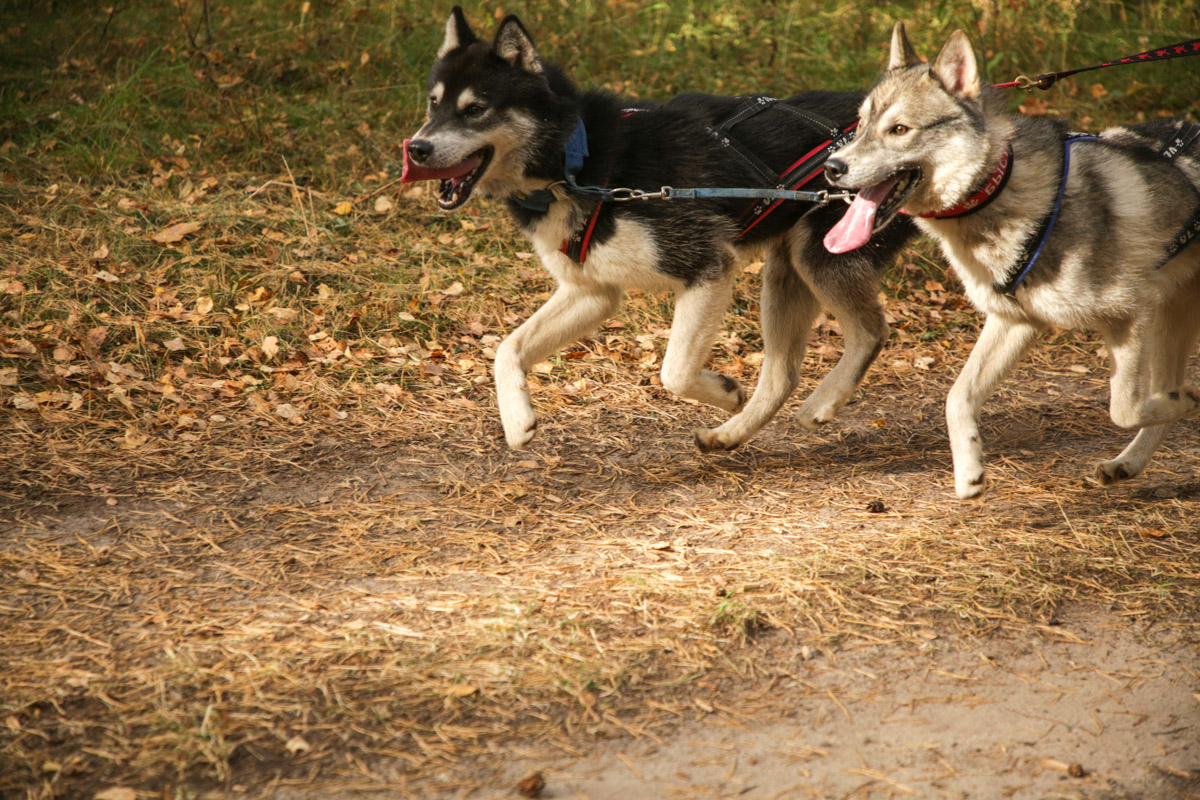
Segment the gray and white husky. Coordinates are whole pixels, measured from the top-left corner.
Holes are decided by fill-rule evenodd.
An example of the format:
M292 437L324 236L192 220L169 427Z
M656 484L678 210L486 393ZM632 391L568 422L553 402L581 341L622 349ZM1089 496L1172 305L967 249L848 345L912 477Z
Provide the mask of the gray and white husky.
M520 449L529 443L538 424L527 385L527 369L594 330L617 311L627 288L676 292L674 319L660 374L665 389L736 414L719 427L694 432L701 450L730 450L752 437L782 406L799 382L809 329L822 305L838 317L845 339L845 354L796 415L804 425L824 423L849 399L889 333L877 295L880 275L911 231L905 221L854 254L830 255L820 243L841 212L835 207L792 202L759 205L743 199L602 202L570 185L657 190L661 187L742 187L770 185L788 173L814 179L806 188L826 186L820 168L834 140L848 140L863 93L812 91L785 100L686 94L661 105L625 99L604 91L578 91L560 70L545 61L517 17L503 19L492 42L477 38L458 6L447 20L444 39L428 80L428 120L405 146L406 180L441 180L438 203L445 211L460 207L477 193L505 199L515 221L558 284L552 297L499 346L494 367L499 410L508 446ZM736 380L704 369L731 295L736 250L764 245L762 316L765 356L758 388L751 400Z
M984 477L979 421L981 407L1044 328L1096 329L1104 338L1112 361L1110 417L1121 428L1140 429L1130 445L1114 459L1098 464L1095 477L1105 484L1140 474L1175 422L1200 408L1200 387L1185 384L1186 366L1200 331L1200 246L1186 246L1200 229L1200 126L1178 119L1108 129L1093 137L1069 134L1061 121L1008 115L999 92L981 83L972 47L962 31L953 33L932 65L919 60L899 23L893 31L888 71L861 105L858 137L826 164L826 175L835 186L859 189L858 200L824 239L831 252L852 252L901 210L917 216L917 226L938 240L973 304L987 316L981 335L949 395L946 412L958 497L967 498L980 494Z

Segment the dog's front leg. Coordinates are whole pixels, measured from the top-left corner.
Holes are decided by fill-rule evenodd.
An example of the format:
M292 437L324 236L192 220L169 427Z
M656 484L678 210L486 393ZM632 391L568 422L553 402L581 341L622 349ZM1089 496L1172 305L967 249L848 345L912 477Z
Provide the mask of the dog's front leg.
M501 343L497 351L494 370L498 404L507 443L511 448L520 449L526 446L533 437L537 426L537 418L530 399L527 378L528 369L572 342L594 331L620 307L623 292L617 287L602 285L584 285L562 282L548 301Z
M731 298L733 277L731 254L729 262L719 278L683 289L677 295L671 332L661 371L661 378L664 388L676 395L716 406L730 412L737 412L746 401L747 393L735 379L725 375L702 369L711 355L712 346Z
M981 493L984 479L981 436L978 427L982 406L1009 374L1040 333L1039 328L1027 321L992 313L988 316L980 336L947 398L946 415L954 466L956 494L962 499L974 498Z
M768 248L763 272L761 311L764 358L760 378L753 394L743 410L715 429L698 428L693 432L696 446L703 452L731 450L746 442L771 420L795 390L802 372L809 329L820 308L811 290L793 267L788 243L780 240Z

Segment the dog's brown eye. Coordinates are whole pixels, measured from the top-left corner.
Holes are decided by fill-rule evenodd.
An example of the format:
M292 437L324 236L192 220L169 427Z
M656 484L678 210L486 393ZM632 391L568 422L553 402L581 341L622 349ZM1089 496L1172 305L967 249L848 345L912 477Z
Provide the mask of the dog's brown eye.
M431 111L437 108L438 102L437 98L430 96L429 99L429 107Z
M903 135L909 131L909 127L902 124L898 124L891 128L889 132L894 135Z
M467 116L472 117L477 117L481 116L486 112L487 108L481 104L473 103L465 108L463 113Z

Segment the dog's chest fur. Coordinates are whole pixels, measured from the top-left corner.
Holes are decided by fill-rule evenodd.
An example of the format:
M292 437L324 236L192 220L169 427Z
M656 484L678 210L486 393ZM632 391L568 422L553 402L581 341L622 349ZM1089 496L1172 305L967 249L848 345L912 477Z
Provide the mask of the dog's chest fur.
M592 244L583 263L577 263L560 250L564 240L587 224L588 217L579 206L569 201L560 201L551 205L549 211L523 227L543 265L557 281L579 284L590 284L627 287L650 291L677 289L682 285L681 281L666 274L660 269L661 247L651 227L636 220L620 216L615 217L613 233L603 241Z

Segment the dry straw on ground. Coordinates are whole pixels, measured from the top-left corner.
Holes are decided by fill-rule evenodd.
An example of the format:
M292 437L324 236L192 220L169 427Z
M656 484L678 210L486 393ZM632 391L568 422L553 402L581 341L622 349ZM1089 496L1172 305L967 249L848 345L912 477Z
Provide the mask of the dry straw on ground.
M886 286L895 333L855 403L829 428L810 434L778 421L742 452L710 458L693 451L688 430L720 415L668 397L654 378L669 322L659 298L636 296L617 323L535 371L533 393L543 421L534 448L518 454L503 448L487 369L496 341L543 299L549 287L527 254L509 252L502 219L479 209L460 219L431 218L421 191L393 195L394 208L377 212L372 198L314 198L282 176L228 176L201 198L70 186L24 188L37 204L3 210L4 294L0 493L6 509L0 566L8 587L0 604L0 794L35 798L86 796L106 787L133 787L144 797L299 786L471 788L516 747L549 746L570 754L598 737L657 737L688 718L746 719L805 693L798 656L890 643L914 647L949 630L1001 636L1069 637L1054 616L1066 601L1107 604L1125 616L1185 626L1200 620L1200 429L1184 422L1147 475L1125 486L1099 489L1083 477L1125 443L1104 414L1105 371L1096 340L1061 335L1039 351L989 407L985 421L992 488L982 503L953 501L940 404L978 324L920 249L909 251ZM753 260L713 361L752 385L758 359ZM836 321L826 319L814 335L805 392L837 356ZM151 241L180 222L203 222L172 242Z

